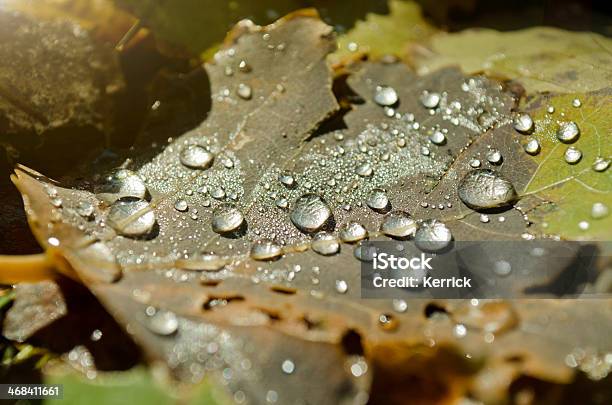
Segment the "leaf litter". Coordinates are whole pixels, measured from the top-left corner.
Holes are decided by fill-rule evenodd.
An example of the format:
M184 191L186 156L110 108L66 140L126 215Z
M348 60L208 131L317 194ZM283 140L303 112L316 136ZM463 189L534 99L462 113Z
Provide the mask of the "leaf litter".
M372 210L364 201L380 189L394 208L416 220L442 220L457 240L475 235L508 240L524 238L530 223L520 205L491 215L490 223L463 205L456 193L459 180L475 170L494 169L521 191L536 165L523 150L512 127L512 113L518 97L498 82L481 77L466 77L456 69L443 69L419 78L400 62L356 63L347 67L347 84L353 92L351 110L338 117L339 106L332 92L332 75L324 59L335 48L330 29L310 14L295 14L263 29L243 22L234 29L212 63L204 67L211 81L212 108L207 119L197 128L168 143L153 160L124 167L131 182L103 176L102 183L121 198L102 201L91 191L66 188L25 167L18 167L14 181L23 194L32 228L42 245L61 251L76 273L143 347L149 360L166 362L180 380L198 382L206 372L216 372L236 397L243 395L258 402L291 401L307 397L318 403L360 402L366 398L369 385L396 367L384 353L386 349L410 358L417 349L434 360L431 380L449 387L452 376L460 375L478 386L479 375L489 370L478 361L485 358L487 367L498 367L502 359L521 357L522 361L501 365L512 370L506 380L482 395L499 395L514 378L523 374L561 383L569 382L572 374L563 361L577 343L560 338L564 316L586 322L593 316L607 317L605 310L589 312L592 303L569 307L560 301L500 302L493 312L489 303L360 300L357 266L352 245L334 243L337 227L356 221L375 239L384 239L378 229L391 215ZM251 256L254 242L285 255L272 263ZM577 346L606 349L600 333L585 332ZM393 89L398 100L382 106L375 100L382 85ZM480 322L497 322L508 318L492 338ZM534 315L540 310L554 315L544 320ZM334 115L332 129L320 124ZM310 237L327 242L316 248ZM184 166L186 152L195 160ZM499 150L503 160L488 157ZM475 328L467 334L459 325ZM406 375L418 372L406 366ZM215 156L209 166L207 154ZM332 254L322 259L321 251Z

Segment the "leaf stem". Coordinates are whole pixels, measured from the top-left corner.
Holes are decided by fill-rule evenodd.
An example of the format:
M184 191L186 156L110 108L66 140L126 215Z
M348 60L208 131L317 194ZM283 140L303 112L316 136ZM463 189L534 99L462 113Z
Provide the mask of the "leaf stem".
M10 285L22 282L35 282L52 279L56 278L57 274L56 268L52 261L46 253L29 255L0 255L0 284Z

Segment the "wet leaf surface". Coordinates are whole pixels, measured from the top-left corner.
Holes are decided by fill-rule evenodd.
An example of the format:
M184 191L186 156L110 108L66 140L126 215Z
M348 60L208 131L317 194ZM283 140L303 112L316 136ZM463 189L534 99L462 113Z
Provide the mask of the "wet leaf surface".
M465 75L453 67L418 76L403 64L362 62L347 66L332 90L332 74L325 61L335 45L329 28L311 14L297 13L263 29L243 22L233 30L212 63L205 65L213 100L207 118L195 130L135 153L118 174L93 176L89 190L64 187L22 165L13 179L23 195L31 226L41 244L59 251L108 310L142 347L149 362L163 361L178 379L193 384L209 373L224 381L234 397L244 395L256 402L291 403L306 397L314 403L361 402L373 386L373 402L400 403L409 393L430 400L451 400L476 392L479 399L498 401L521 375L558 385L572 382L575 367L595 379L608 373L602 359L610 349L606 334L588 325L605 325L611 310L610 301L527 301L361 300L360 272L353 245L335 243L336 230L354 220L367 229L372 240L390 240L378 231L389 217L406 220L405 210L417 221L436 219L446 224L457 240L491 239L510 240L543 236L531 223L528 211L540 205L538 192L521 200L481 198L488 220L465 205L456 189L473 170L491 170L519 191L527 188L538 164L520 145L524 137L512 128L518 95L495 79ZM250 251L258 241L273 258L278 248L284 256L276 261L262 261ZM391 205L367 202L382 190ZM389 222L383 230L399 236L398 222ZM395 371L399 382L409 378L418 382L409 387L393 383ZM485 378L493 370L502 377L492 384Z

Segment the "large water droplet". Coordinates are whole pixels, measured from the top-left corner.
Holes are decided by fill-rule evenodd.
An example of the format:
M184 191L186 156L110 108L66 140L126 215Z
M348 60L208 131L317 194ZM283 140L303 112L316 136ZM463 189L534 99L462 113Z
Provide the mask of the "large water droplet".
M252 245L250 253L251 258L255 260L264 261L268 261L278 259L282 254L282 249L279 245L274 242L270 240L265 239L257 241Z
M110 204L121 198L128 197L133 197L139 199L145 199L147 195L147 189L143 180L135 173L126 169L120 169L105 177L103 183L96 188L96 192L98 197L107 203Z
M417 229L417 223L407 212L396 210L398 211L393 211L387 214L384 218L380 228L381 232L390 237L401 239L407 238L414 235Z
M383 106L390 106L395 104L398 100L398 96L396 91L392 87L388 86L377 86L375 90L374 96L374 100L378 105Z
M486 209L508 205L518 197L512 183L494 171L486 169L477 169L471 171L463 178L459 184L458 189L459 198L468 206L474 209Z
M197 145L189 145L181 151L180 156L180 161L184 166L195 169L206 169L212 165L215 156L204 148L204 147Z
M379 212L384 212L388 211L390 205L389 200L384 190L376 188L378 189L373 189L370 193L367 198L366 203L372 210Z
M329 207L321 197L315 194L305 194L297 199L291 212L290 217L293 224L299 229L304 232L309 233L315 232L323 228L333 215Z
M183 199L180 199L175 202L174 207L177 211L184 212L188 210L188 205L187 201Z
M442 131L436 130L429 137L430 141L435 144L438 145L442 145L447 142L446 141L446 137Z
M226 203L219 206L213 211L212 222L212 228L214 232L221 234L230 233L239 230L244 223L244 215L232 204Z
M579 162L581 160L582 156L582 152L578 149L574 147L570 146L565 152L564 157L566 162L570 164L575 164Z
M513 124L514 129L519 132L526 134L531 133L534 128L534 123L530 115L525 113L519 113L514 117Z
M178 320L176 316L173 312L162 310L157 310L148 320L147 326L150 330L158 335L167 336L174 334L178 329Z
M317 253L326 256L332 255L338 253L340 246L338 239L332 234L327 232L318 232L313 238L311 245L312 250Z
M562 142L567 143L572 143L576 141L580 135L580 131L578 126L574 121L567 122L561 123L559 128L556 134L558 139Z
M524 145L524 149L528 154L533 155L537 155L540 151L540 146L539 142L535 139L530 139L527 144Z
M432 109L438 106L439 102L440 104L441 97L439 93L434 92L424 91L420 99L422 104L424 107Z
M339 231L339 236L342 242L348 243L352 243L357 242L366 238L368 234L364 226L359 223L355 222L348 222L341 227Z
M108 213L107 222L116 232L122 235L130 237L138 237L147 235L151 232L156 222L154 212L147 201L130 198L125 198L114 202Z
M214 272L218 271L222 269L226 266L228 262L227 258L214 254L202 254L201 256L193 258L187 259L180 259L175 262L175 266L183 270L196 271L207 271Z
M416 232L415 237L415 243L418 248L426 252L436 252L445 249L450 243L452 239L451 231L447 228L445 224L432 218L431 220L423 221Z

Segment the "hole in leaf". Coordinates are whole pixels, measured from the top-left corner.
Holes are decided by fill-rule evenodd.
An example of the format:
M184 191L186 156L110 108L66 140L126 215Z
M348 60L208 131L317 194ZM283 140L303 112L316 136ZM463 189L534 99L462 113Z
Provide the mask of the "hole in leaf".
M448 314L448 311L443 307L435 303L430 303L425 307L424 312L424 314L426 318L430 318L436 314L436 313L441 314Z

